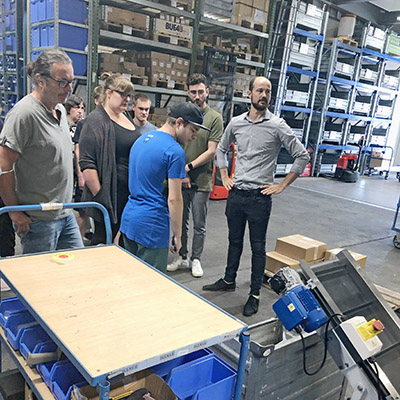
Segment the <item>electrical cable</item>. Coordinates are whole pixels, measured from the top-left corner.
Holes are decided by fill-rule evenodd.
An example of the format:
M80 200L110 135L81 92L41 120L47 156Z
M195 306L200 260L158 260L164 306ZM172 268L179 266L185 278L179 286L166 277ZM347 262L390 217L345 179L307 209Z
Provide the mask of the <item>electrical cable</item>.
M375 385L378 393L378 400L384 400L384 397L380 383L379 375L379 371L377 363L375 358L373 357L371 357L367 360L372 364L374 373L376 376L377 381Z
M333 319L334 317L341 316L343 317L343 314L338 314L338 313L331 315L325 326L324 343L324 353L322 361L318 368L313 372L310 372L307 370L305 340L300 328L296 328L296 330L299 334L301 338L302 342L303 358L303 369L306 375L311 376L316 375L323 367L326 361L328 348L327 344L328 340L328 331L329 325Z

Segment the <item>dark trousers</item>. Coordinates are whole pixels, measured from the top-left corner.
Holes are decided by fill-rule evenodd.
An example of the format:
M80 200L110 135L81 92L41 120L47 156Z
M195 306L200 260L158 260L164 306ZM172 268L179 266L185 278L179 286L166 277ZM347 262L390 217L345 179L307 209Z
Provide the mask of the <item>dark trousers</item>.
M243 250L243 240L247 221L248 222L251 248L252 253L251 264L251 281L250 294L259 296L265 267L266 239L266 235L272 204L271 196L262 195L259 190L240 190L233 188L229 193L225 213L227 218L229 233L229 244L226 270L224 279L228 282L235 282L240 262L240 258Z
M8 213L0 214L0 257L14 256L15 242L15 233L13 227L13 225ZM4 206L3 202L0 197L0 208Z

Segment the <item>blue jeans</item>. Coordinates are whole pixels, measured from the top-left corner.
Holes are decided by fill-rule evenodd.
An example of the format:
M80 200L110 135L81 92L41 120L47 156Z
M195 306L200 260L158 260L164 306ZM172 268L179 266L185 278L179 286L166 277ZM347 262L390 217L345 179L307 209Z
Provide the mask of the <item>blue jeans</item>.
M200 260L203 251L206 234L206 221L210 191L198 191L192 188L182 190L184 204L183 209L182 234L181 238L182 246L179 253L185 260L187 258L188 250L189 219L190 215L190 211L192 211L193 223L193 229L192 252L191 260L197 259Z
M23 235L19 235L21 242L23 255L24 254L45 252L47 251L62 250L74 248L82 248L83 244L79 229L74 215L71 212L71 214L63 218L51 221L37 220L31 223L29 232Z
M240 190L233 188L229 193L225 214L227 217L229 233L229 244L226 270L224 279L228 282L235 282L240 262L240 258L243 250L243 240L247 221L248 222L252 255L251 262L251 281L250 294L259 296L265 267L266 251L266 235L272 204L271 196L267 195L262 195L259 190Z

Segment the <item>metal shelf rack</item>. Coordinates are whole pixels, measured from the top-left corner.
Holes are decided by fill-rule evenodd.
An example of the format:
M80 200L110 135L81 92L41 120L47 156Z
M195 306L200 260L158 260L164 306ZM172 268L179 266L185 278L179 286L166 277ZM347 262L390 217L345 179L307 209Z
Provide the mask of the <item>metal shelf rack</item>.
M87 68L87 54L85 50L88 40L88 28L85 23L87 18L87 3L83 0L52 0L38 1L28 0L28 19L27 23L28 43L28 60L35 60L42 51L49 48L57 47L65 51L69 55L73 62L75 75L81 77L86 76Z
M7 2L4 0L0 0L0 89L0 103L3 109L0 118L4 118L5 114L14 106L17 101L25 95L26 91L26 80L22 70L25 51L25 40L23 27L24 9L24 4L23 0L17 0L13 2Z
M88 104L93 104L93 88L97 85L98 65L98 48L100 44L114 48L146 50L151 49L161 52L178 55L190 59L190 73L194 72L198 57L204 57L204 52L197 47L199 33L206 34L210 31L229 39L241 37L247 37L256 38L261 54L263 54L261 62L236 57L237 65L247 66L261 70L265 70L265 51L268 34L229 23L224 22L204 16L201 11L204 5L204 0L195 2L195 9L191 12L146 0L93 0L88 3L89 20L88 76L92 77L88 81ZM190 20L193 27L193 35L192 48L185 47L167 43L161 43L157 41L121 33L113 32L101 29L98 16L102 5L112 6L146 14L152 17L157 17L161 13L165 13ZM156 104L160 104L161 95L174 96L186 96L186 92L181 90L153 87L135 84L135 88L140 91L156 94ZM231 102L248 103L248 98L233 97ZM219 96L210 95L210 99L220 100Z
M312 175L318 175L323 172L320 168L334 172L336 162L335 157L330 157L326 160L321 159L328 153L335 154L337 159L343 151L357 151L361 153L362 158L359 164L360 171L364 173L365 163L360 147L372 145L386 145L387 137L390 128L394 104L398 96L400 63L400 59L389 56L383 52L384 48L382 44L382 30L373 28L369 25L362 30L361 47L351 46L335 39L325 48L323 57L324 61L321 65L321 73L319 81L313 125L313 131L316 135L309 139L315 143L315 150L313 154ZM379 36L373 40L374 31ZM356 145L353 150L349 146Z
M282 0L279 5L275 33L272 39L271 55L267 75L272 83L272 103L274 113L284 118L292 128L300 140L307 146L312 117L314 110L314 104L325 33L328 17L328 12L299 0Z

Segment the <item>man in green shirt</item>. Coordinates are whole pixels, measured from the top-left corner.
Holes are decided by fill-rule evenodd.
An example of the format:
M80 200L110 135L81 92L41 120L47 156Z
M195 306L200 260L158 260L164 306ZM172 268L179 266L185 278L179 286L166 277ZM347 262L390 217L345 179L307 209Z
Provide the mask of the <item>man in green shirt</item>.
M188 96L191 102L197 105L202 109L204 116L203 125L211 130L200 129L195 140L184 146L186 157L186 177L183 181L183 199L184 203L182 227L182 246L177 259L167 266L167 271L171 272L183 268L189 268L188 249L189 215L191 210L193 220L192 263L191 268L193 277L203 277L203 272L200 261L206 236L206 220L209 198L213 183L213 168L216 149L223 133L223 122L221 114L211 109L206 102L209 92L207 78L202 74L195 73L187 78Z

